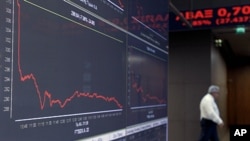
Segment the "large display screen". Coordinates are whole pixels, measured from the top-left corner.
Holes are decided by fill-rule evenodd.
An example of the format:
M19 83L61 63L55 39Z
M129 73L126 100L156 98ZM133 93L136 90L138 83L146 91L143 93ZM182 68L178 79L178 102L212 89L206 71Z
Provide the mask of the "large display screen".
M228 7L209 8L203 9L197 9L193 10L181 11L180 13L192 26L192 28L197 29L212 28L224 26L250 25L250 4L245 4L247 5L236 5ZM187 30L189 29L187 25L181 20L180 16L176 15L175 14L171 12L170 15L170 30L172 31L183 30Z
M168 0L150 0L146 2L142 0L14 0L2 0L0 4L0 100L1 107L0 126L0 140L11 141L17 140L22 141L69 141L73 140L100 141L116 140L120 141L131 140L150 140L167 140L167 116L168 42Z

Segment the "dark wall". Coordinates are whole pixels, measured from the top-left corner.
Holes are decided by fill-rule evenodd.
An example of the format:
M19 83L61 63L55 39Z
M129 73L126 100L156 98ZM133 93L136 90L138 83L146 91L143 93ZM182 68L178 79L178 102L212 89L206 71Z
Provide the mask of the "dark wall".
M207 89L211 82L211 35L210 31L186 31L184 32L180 32L170 33L169 40L170 38L169 49L169 110L169 141L193 141L198 139L200 130L199 121L200 116L199 113L199 103L201 98L207 91Z
M250 97L249 93L250 89L250 65L245 65L247 66L243 66L235 68L229 70L229 79L228 83L229 89L228 107L228 111L229 125L250 125L250 107L249 105Z

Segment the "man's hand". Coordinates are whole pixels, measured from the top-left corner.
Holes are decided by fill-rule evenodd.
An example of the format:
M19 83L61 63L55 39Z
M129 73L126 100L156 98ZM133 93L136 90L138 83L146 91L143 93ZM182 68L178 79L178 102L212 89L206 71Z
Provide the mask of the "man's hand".
M222 123L218 125L221 129L222 128L224 127L224 123Z

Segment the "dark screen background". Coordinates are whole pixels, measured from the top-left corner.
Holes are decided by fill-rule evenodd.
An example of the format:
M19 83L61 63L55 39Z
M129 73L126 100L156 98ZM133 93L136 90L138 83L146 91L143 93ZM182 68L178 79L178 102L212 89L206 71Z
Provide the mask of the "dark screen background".
M1 30L0 36L1 44L0 57L1 65L1 85L0 103L2 108L0 120L0 139L10 141L18 139L27 141L40 140L73 140L86 138L126 128L129 126L161 118L167 117L167 56L168 34L167 24L168 18L167 1L163 0L146 2L138 0L133 1L119 0L42 0L8 0L0 2ZM137 87L130 84L139 82L145 91L138 98ZM144 60L140 63L134 62L132 58L138 58ZM145 97L148 102L142 102ZM138 111L137 107L143 107ZM152 4L158 8L153 8ZM140 80L136 77L141 76Z

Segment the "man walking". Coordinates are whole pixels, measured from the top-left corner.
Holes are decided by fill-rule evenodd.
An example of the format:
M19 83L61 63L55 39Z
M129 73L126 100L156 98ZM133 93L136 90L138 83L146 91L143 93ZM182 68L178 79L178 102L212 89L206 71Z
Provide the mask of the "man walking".
M201 122L200 120L201 127L201 131L200 140L198 141L219 141L217 130L217 125L222 126L224 125L223 121L220 116L218 107L215 101L215 99L217 99L219 95L220 88L219 87L215 85L211 85L208 89L208 93L201 99L200 106L200 116Z

